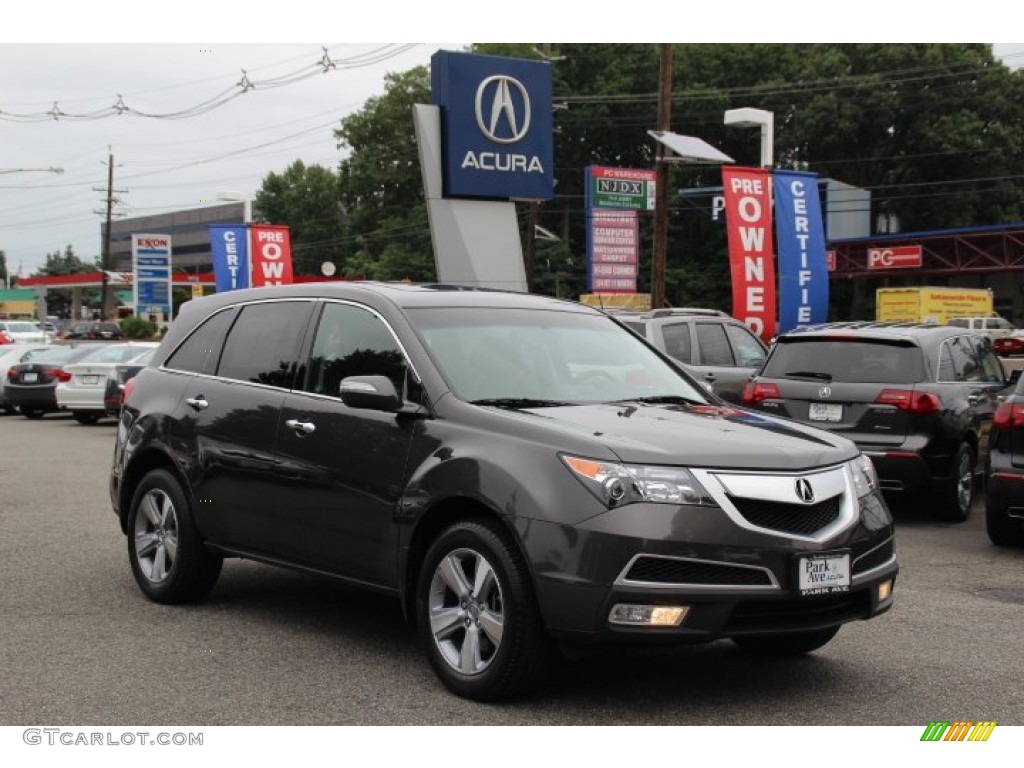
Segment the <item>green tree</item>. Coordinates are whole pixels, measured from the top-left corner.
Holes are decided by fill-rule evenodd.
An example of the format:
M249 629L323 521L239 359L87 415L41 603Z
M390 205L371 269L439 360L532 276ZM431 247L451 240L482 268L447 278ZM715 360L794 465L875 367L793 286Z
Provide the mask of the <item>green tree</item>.
M93 272L99 269L98 264L88 264L80 259L74 252L73 246L69 243L63 252L57 251L47 254L45 264L34 271L32 276L54 276ZM72 291L68 289L52 289L47 292L46 300L49 313L67 318L71 317L72 299ZM89 306L93 302L98 300L99 292L91 289L82 289L82 306Z
M341 201L348 216L346 274L351 278L432 280L436 277L412 117L413 104L430 102L429 76L426 68L418 67L404 73L388 75L384 93L367 101L363 109L345 118L335 133L340 147L350 153L339 165Z
M6 253L2 250L0 250L0 285L6 288L8 280L8 271Z
M320 274L323 262L332 262L341 269L345 268L346 250L343 246L345 228L339 191L337 173L320 165L306 166L301 160L297 160L282 173L271 173L266 176L255 200L255 205L270 223L289 225L294 270L296 274L307 275Z

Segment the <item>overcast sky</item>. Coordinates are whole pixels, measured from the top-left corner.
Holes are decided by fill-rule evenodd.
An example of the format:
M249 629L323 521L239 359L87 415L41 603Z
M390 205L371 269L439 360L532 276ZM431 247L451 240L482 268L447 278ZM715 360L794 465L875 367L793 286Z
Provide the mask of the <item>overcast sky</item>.
M249 16L244 21L190 0L162 7L176 18L161 15L150 28L128 14L137 13L138 4L107 4L121 7L99 21L96 4L21 21L25 29L0 28L0 245L13 272L20 264L26 276L45 262L45 255L72 245L79 256L90 261L101 252L100 224L105 206L108 152L113 154L119 213L136 217L212 204L222 191L254 195L268 171L281 172L295 160L335 168L341 157L331 129L381 90L385 74L425 64L437 49L460 49L462 43L279 43L338 31L353 39L507 40L536 38L607 41L610 28L620 30L620 41L649 38L653 14L603 21L593 19L534 30L527 15L515 19L493 12L473 25L456 23L460 10L480 16L481 3L444 2L448 24L430 18L424 6L391 3L372 25L346 18L325 18L323 10L301 12L305 2L283 3L281 18ZM757 35L757 16L713 39L724 41L785 39L778 29ZM1024 64L1024 43L998 45L1011 67ZM117 23L120 18L139 24L141 45L123 41L136 39ZM204 33L231 43L172 43ZM155 116L129 114L98 117L117 105ZM930 38L918 28L904 40L964 39L962 35ZM228 100L244 77L255 87ZM690 14L691 29L706 29L708 22ZM334 67L320 72L325 47ZM534 5L531 0L515 5L525 11ZM681 39L701 42L692 32Z

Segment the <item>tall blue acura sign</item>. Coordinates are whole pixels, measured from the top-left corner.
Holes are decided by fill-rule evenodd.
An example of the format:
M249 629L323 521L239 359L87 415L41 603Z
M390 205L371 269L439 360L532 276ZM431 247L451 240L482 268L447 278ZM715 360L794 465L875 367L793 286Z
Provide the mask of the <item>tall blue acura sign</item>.
M439 51L431 59L432 99L441 108L443 181L445 198L549 200L554 194L552 92L552 75L549 63L499 57Z

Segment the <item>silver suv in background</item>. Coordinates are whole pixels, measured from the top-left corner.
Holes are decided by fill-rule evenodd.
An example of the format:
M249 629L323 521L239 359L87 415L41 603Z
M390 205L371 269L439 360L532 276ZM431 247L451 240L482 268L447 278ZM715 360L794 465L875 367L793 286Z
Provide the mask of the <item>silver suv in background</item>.
M955 327L967 329L986 336L993 340L1011 334L1015 329L1012 323L1001 317L994 316L986 317L963 317L953 318L948 321L947 325Z
M615 318L664 353L683 364L695 378L708 384L716 395L736 404L741 403L744 385L762 368L767 356L767 347L747 326L722 311L702 308L655 309L641 313L616 313Z

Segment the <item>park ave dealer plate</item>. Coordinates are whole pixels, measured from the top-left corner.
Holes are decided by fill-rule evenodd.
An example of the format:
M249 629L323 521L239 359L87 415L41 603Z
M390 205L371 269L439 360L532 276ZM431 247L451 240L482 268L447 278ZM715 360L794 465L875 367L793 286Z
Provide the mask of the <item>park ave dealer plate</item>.
M831 552L800 556L798 560L798 588L802 596L848 592L850 585L850 553L846 552Z
M843 411L843 407L841 404L819 403L810 403L809 415L809 419L817 421L838 422L842 421Z

